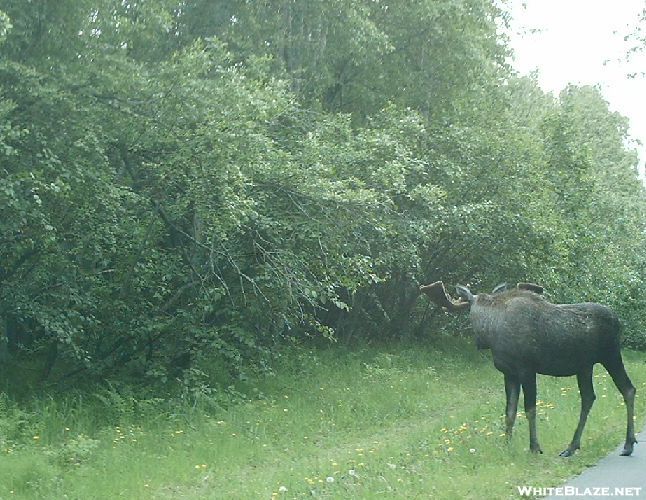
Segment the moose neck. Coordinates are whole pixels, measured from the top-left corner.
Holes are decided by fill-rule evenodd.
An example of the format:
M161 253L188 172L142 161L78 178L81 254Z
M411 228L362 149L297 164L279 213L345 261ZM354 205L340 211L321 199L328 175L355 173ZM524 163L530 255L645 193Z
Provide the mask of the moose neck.
M476 345L478 349L490 349L500 331L500 325L503 319L502 314L502 310L498 307L493 307L496 297L495 295L479 294L476 298L470 309L470 320L472 328L475 334Z

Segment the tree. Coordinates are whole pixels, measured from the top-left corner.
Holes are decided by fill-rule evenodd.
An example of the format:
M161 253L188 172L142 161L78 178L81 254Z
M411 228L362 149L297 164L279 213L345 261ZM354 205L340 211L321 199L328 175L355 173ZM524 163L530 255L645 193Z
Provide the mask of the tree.
M507 49L495 30L505 14L485 0L398 2L355 0L320 2L93 1L0 1L0 125L0 318L11 360L38 366L41 378L72 380L74 375L184 381L197 385L210 373L227 381L265 363L283 345L315 337L407 335L420 332L424 316L417 313L419 282L441 279L491 286L504 279L536 279L567 299L586 291L618 308L632 326L643 309L644 188L635 180L633 153L624 148L626 124L593 89L570 87L557 101L542 92L533 78L516 78L504 63ZM634 345L643 345L642 337L630 336Z

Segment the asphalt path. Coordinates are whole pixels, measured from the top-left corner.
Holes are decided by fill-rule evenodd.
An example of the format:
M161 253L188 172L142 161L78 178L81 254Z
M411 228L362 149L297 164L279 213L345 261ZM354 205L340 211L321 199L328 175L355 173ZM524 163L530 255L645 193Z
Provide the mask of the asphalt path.
M552 500L577 499L575 500L613 498L646 498L646 428L636 436L638 444L636 444L632 455L628 457L620 456L623 444L606 457L601 460L595 465L587 469L581 474L573 478L560 487L555 487L546 498Z

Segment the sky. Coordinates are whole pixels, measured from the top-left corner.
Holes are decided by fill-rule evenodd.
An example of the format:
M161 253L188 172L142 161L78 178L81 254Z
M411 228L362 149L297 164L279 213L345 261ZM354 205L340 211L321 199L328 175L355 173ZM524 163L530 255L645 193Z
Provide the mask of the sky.
M510 41L515 54L513 64L518 73L525 74L538 69L538 81L543 90L558 94L568 83L599 85L612 111L619 112L630 119L630 135L642 143L638 148L640 155L640 171L643 179L646 156L646 78L629 79L626 74L637 71L646 72L646 50L627 63L626 56L629 45L624 39L625 35L633 33L638 22L640 12L646 8L646 0L509 0L507 4L512 16Z

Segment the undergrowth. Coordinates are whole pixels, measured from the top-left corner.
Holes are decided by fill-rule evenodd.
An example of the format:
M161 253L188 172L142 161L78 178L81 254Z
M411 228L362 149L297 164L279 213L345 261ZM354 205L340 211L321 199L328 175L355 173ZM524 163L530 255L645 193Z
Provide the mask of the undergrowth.
M575 378L539 377L538 430L544 456L528 452L527 424L521 411L511 443L503 438L504 393L501 376L493 367L488 353L478 353L468 341L447 338L430 345L349 346L334 345L324 349L296 349L280 357L273 374L201 396L154 397L124 386L110 386L94 393L57 394L20 402L0 395L0 498L88 499L137 498L330 498L516 498L518 485L554 486L590 465L621 443L625 429L625 406L610 379L601 366L595 369L595 389L598 397L584 433L582 450L569 460L557 456L570 440L578 419L579 401ZM637 387L637 426L641 429L646 411L643 395L646 390L646 356L642 353L626 352L627 369Z

